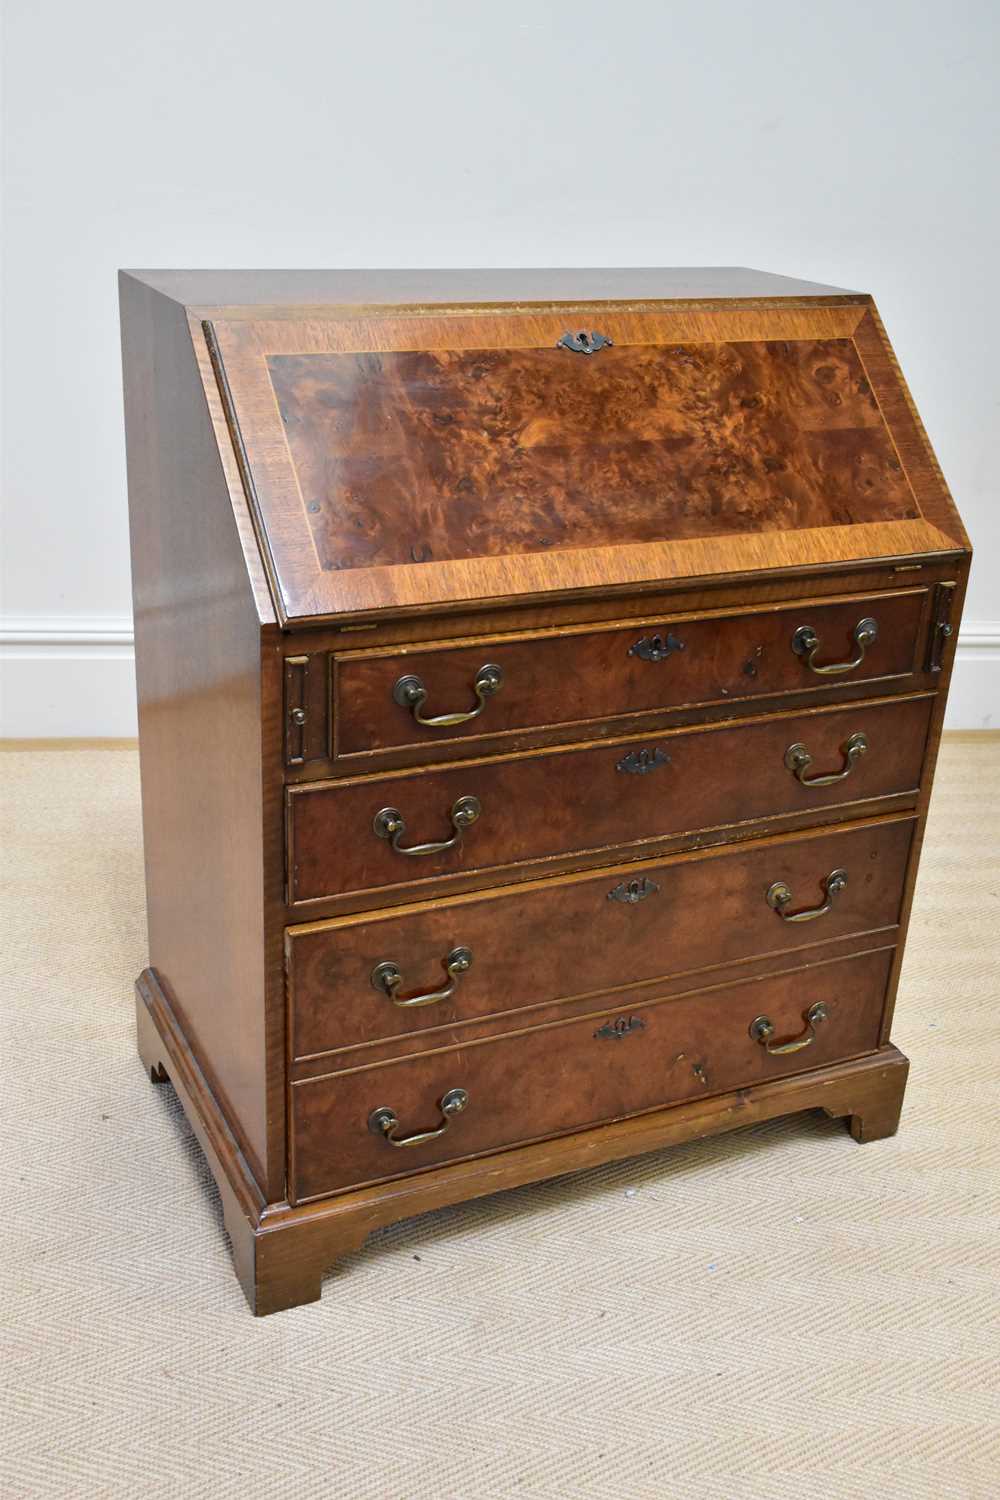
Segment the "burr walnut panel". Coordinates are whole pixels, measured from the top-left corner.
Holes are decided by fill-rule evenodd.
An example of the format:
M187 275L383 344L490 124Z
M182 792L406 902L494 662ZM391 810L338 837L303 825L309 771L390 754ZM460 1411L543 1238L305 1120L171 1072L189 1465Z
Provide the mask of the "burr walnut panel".
M620 847L642 854L642 846L667 836L797 814L917 790L933 696L912 697L747 721L739 725L667 732L644 740L604 743L553 752L479 760L419 772L295 786L288 791L290 900L295 905L346 892L377 891L414 880L446 880L452 874L501 869L547 858ZM402 847L454 840L449 848L421 855L404 855L376 833L373 821L384 808L399 812L406 828L395 840ZM840 779L806 786L785 761L795 744L803 744L813 761L801 774ZM471 824L461 814L466 799L477 799L482 811ZM848 745L858 733L867 737L868 752L850 755Z
M233 309L200 325L217 390L207 393L232 444L282 624L378 617L410 608L438 613L471 603L579 598L598 590L642 591L675 580L955 553L965 536L914 419L867 298L847 296L838 301L540 307L305 309L297 316ZM612 343L589 356L559 346L568 332L596 328Z
M567 1022L429 1052L396 1062L291 1084L292 1193L300 1200L607 1120L764 1081L875 1050L892 952L889 948L651 1004L644 997L620 996L615 1009ZM369 1123L375 1110L388 1109L398 1118L401 1135L433 1129L442 1123L439 1101L456 1088L468 1092L468 1103L441 1135L413 1147L393 1148ZM749 1034L752 1023L761 1015L773 1024L773 1046L808 1036L806 1015L819 1004L826 1015L814 1022L808 1047L775 1056Z
M429 1046L456 1027L501 1014L526 1020L528 1012L563 999L618 989L668 976L848 938L892 926L898 921L903 879L913 828L912 818L905 818L694 854L518 886L356 918L290 928L286 935L292 1057L302 1059L339 1048L361 1048L373 1041L426 1031ZM469 964L452 980L446 969L448 956L463 947ZM785 907L769 902L767 894L780 882L792 895ZM401 978L394 988L377 979L379 966L390 964ZM836 870L844 871L844 883L831 896L825 884ZM450 989L451 993L415 1006L412 1001Z
M918 518L918 510L856 350L848 338L609 347L583 358L563 347L273 355L267 361L319 559L325 570L368 568L622 543Z

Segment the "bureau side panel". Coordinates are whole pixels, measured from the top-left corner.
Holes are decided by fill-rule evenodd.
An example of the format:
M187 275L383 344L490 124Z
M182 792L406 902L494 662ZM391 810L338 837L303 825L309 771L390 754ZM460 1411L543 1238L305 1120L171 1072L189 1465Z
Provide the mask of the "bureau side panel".
M251 586L183 308L126 275L121 277L121 304L130 519L150 964L157 972L200 1064L263 1189L281 1178L282 1144L268 1128L266 1074L261 699L262 618Z

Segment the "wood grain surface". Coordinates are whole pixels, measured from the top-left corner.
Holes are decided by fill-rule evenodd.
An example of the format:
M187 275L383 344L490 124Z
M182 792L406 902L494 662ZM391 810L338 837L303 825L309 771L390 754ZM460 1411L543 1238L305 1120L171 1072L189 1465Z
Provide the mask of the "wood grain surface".
M334 570L533 552L549 549L918 518L915 502L853 344L847 339L611 347L584 358L565 349L428 351L366 354L272 356L267 361L321 567Z
M202 392L188 326L176 305L130 279L122 287L128 474L149 945L150 957L183 1022L188 1041L257 1179L268 1192L280 1191L284 1173L284 1134L268 1119L269 1076L264 962L265 918L262 896L264 857L261 654L268 618L261 619Z
M705 267L475 268L408 268L134 269L121 274L141 281L182 305L207 310L225 308L228 317L260 318L262 308L300 317L304 308L391 307L420 307L425 305L575 303L583 301L729 300L740 298L824 299L868 301L862 294L829 285L740 266Z
M653 1004L622 995L613 1009L546 1029L538 1028L473 1044L442 1048L401 1061L291 1084L291 1202L403 1173L668 1104L762 1082L876 1050L892 947L773 975L761 980ZM413 1148L394 1148L368 1128L371 1111L388 1105L399 1118L401 1134L432 1129L441 1123L439 1099L455 1087L468 1091L469 1105L440 1137ZM763 1013L774 1023L776 1043L798 1038L805 1030L804 1013L817 1001L829 1007L829 1018L818 1026L808 1050L774 1057L749 1035L750 1022Z
M633 865L411 906L396 912L290 928L287 934L290 1042L293 1061L344 1048L362 1056L367 1042L421 1032L428 1047L462 1034L473 1023L498 1016L517 1026L553 1002L759 957L777 958L796 949L892 927L897 921L913 822L907 818L868 824ZM401 972L400 1000L447 986L446 957L458 946L467 947L473 960L448 999L411 1009L401 1008L371 982L377 963L393 962ZM841 868L848 881L824 915L805 921L785 921L766 900L773 882L784 881L792 892L791 914L824 905L824 878Z
M850 802L860 812L865 801L917 790L933 696L919 696L688 731L671 732L648 741L627 741L524 756L499 757L418 772L298 786L288 791L290 900L299 905L341 892L371 891L374 906L380 889L413 881L438 882L446 890L448 877L461 872L502 870L559 855L605 849L650 854L649 844L669 835L818 811ZM381 808L397 808L406 823L405 846L450 838L450 808L464 795L479 798L482 816L465 833L462 845L438 854L406 857L374 834L372 821ZM829 786L803 786L785 765L784 754L792 743L803 742L814 759L810 775L834 774L845 766L844 744L856 731L867 735L871 747L845 778ZM628 754L660 750L664 761L646 775L618 768Z
M337 656L334 665L335 755L368 755L383 748L432 745L531 728L589 723L647 712L738 701L797 692L831 693L853 683L911 677L916 667L926 590L918 588L889 594L871 594L829 604L799 601L766 611L673 619L670 615L617 629L487 637L468 645ZM477 672L487 663L500 666L504 681L477 718L459 726L429 727L419 724L410 710L393 699L393 686L402 675L418 675L428 691L423 716L467 711L476 705L474 684ZM808 624L821 644L816 664L847 663L859 655L853 632L865 618L875 619L879 633L855 669L832 677L817 674L791 646L796 629ZM649 658L659 640L662 659Z
M591 589L908 555L933 556L964 546L952 504L920 432L905 457L897 449L890 407L911 439L914 424L896 371L872 349L874 376L851 339L868 305L846 296L842 302L633 305L558 311L503 307L428 311L303 309L302 319L206 319L216 375L283 621L362 617L390 609L450 609L467 602L581 595ZM597 323L614 345L589 358L554 347L565 331ZM334 379L306 372L345 371Z

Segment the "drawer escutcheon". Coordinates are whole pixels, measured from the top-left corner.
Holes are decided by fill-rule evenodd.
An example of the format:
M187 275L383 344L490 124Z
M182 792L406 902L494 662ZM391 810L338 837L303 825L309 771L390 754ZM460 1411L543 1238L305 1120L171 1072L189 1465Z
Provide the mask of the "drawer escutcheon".
M621 883L608 892L607 899L626 904L636 904L659 892L659 887L655 882L643 877L629 880Z
M651 750L646 748L630 752L617 762L616 768L618 772L636 775L645 775L669 763L669 757L660 747Z
M666 637L658 633L650 637L644 637L630 647L627 654L648 662L659 662L668 658L671 654L685 650L685 643L668 631Z

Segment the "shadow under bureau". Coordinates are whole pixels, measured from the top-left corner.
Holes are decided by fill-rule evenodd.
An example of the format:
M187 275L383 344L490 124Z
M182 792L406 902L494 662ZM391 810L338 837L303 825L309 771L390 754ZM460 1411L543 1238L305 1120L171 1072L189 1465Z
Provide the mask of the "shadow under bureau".
M238 1276L257 1314L317 1299L325 1270L379 1224L478 1195L799 1110L844 1117L859 1142L892 1134L898 1122L908 1063L889 1040L893 1006L969 560L970 548L870 297L760 272L704 271L123 272L121 294L150 963L137 982L138 1048L151 1077L174 1085L219 1186Z

